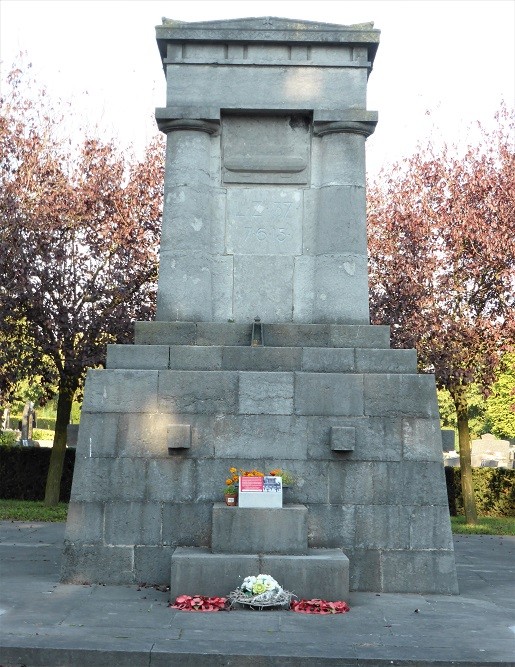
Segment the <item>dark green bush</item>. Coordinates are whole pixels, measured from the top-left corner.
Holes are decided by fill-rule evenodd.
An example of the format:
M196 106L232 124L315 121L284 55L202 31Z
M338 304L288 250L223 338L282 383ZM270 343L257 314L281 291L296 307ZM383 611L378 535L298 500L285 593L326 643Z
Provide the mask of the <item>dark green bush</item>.
M0 431L0 446L14 446L19 440L19 433L16 431Z
M0 498L16 500L35 500L39 501L44 499L46 482L51 452L51 448L26 447L16 446L10 447L0 446ZM64 463L60 494L60 501L69 502L75 457L75 449L67 449Z
M515 469L495 468L472 468L472 475L475 493L477 511L479 515L497 517L515 517ZM448 467L444 470L446 474L447 490L450 512L452 516L463 514L463 504L461 486L461 469Z

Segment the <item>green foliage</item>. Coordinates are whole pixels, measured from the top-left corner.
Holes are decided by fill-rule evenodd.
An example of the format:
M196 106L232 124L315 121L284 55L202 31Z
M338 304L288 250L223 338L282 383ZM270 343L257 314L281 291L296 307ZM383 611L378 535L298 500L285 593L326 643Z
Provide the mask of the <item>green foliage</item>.
M15 445L18 440L19 440L19 436L17 432L11 431L0 431L0 446L10 447Z
M0 498L22 500L43 500L45 493L45 486L50 460L51 448L24 447L0 447ZM60 492L60 501L67 502L70 497L71 487L75 457L75 450L70 448L66 452Z
M32 439L35 440L53 440L54 436L54 431L49 429L43 429L39 428L41 429L34 429L33 432Z
M12 500L0 499L0 520L21 521L60 522L66 521L68 508L68 503L60 503L56 506L50 507L46 506L43 502L33 501Z
M515 353L504 356L503 363L503 372L499 373L498 380L492 385L492 393L488 398L486 402L486 414L492 425L491 432L499 438L515 438Z
M467 389L467 395L469 422L469 426L471 434L471 438L475 438L486 433L493 432L491 420L487 415L487 404L483 395L477 385L470 385ZM457 430L457 422L455 405L448 390L444 389L439 389L437 393L442 428L451 428Z
M477 524L466 524L464 516L451 517L452 532L458 534L476 534L499 535L506 535L515 536L515 518L509 517L479 517Z
M498 517L515 517L515 469L495 468L485 468L472 468L472 476L478 513L483 516ZM461 469L447 467L445 470L450 513L455 516L463 513L463 504L461 486Z

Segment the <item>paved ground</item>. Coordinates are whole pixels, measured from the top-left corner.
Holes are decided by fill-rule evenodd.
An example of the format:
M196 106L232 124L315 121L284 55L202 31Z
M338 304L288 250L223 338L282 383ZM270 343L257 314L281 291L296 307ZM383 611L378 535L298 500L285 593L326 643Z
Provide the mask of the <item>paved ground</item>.
M347 602L352 606L349 614L332 616L309 616L286 611L195 613L176 612L167 607L167 593L150 588L102 586L75 586L58 584L64 524L8 522L0 522L0 666L146 666L273 666L298 667L325 665L364 667L447 665L473 666L515 665L515 537L454 536L461 596L436 596L351 593Z

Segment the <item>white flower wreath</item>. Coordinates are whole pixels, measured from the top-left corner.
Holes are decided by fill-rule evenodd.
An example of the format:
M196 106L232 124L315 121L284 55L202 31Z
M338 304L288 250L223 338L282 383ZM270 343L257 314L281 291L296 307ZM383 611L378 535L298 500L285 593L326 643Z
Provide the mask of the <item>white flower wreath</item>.
M251 608L278 607L289 607L293 594L284 590L274 578L266 574L259 574L256 576L247 576L243 581L240 587L228 595L232 606L236 603L248 606Z

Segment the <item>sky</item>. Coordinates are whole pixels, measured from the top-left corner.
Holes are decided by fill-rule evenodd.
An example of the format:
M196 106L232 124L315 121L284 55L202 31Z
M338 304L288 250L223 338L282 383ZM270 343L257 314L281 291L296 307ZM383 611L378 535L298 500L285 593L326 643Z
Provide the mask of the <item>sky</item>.
M475 121L490 125L502 99L512 108L515 104L515 0L358 0L257 0L167 0L0 0L0 61L4 77L20 51L26 51L34 71L52 95L73 101L73 126L98 125L125 145L132 144L139 151L156 132L154 109L165 105L165 80L155 39L155 28L164 17L187 21L216 20L256 16L273 16L346 25L372 21L381 32L381 40L368 87L368 109L379 111L379 122L375 133L367 141L367 160L369 175L374 176L380 169L415 152L418 143L429 141L463 144L474 139Z

